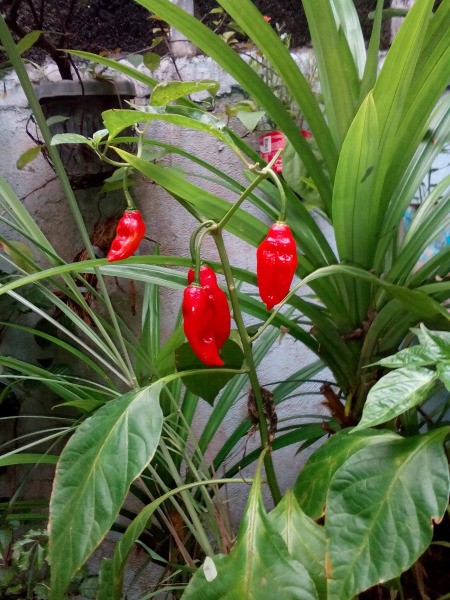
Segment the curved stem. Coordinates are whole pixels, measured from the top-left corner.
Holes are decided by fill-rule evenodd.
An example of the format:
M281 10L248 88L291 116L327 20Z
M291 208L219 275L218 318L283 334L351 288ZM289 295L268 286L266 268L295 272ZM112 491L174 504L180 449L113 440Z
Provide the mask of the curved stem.
M277 187L280 195L280 211L278 221L284 223L286 220L287 204L286 195L282 184L279 178L275 172L271 169L267 169L268 174Z
M250 338L245 327L231 268L222 235L221 229L216 228L210 232L215 242L219 255L226 280L232 307L234 317L240 336L249 378L256 402L260 429L261 444L262 448L270 448L268 427L264 411L264 403L254 361ZM264 459L265 468L268 483L274 503L277 504L281 498L281 494L276 477L272 459L270 452L266 452Z
M127 204L128 209L131 210L136 210L137 208L134 200L129 191L128 186L128 179L127 175L128 171L128 167L125 171L124 176L122 182L123 186L123 190Z

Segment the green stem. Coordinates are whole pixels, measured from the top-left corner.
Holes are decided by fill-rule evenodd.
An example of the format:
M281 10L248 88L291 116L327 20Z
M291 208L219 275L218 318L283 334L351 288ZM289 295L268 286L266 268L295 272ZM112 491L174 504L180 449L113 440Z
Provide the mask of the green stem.
M128 168L126 168L122 182L123 186L123 190L127 205L128 210L133 210L131 211L137 210L137 208L134 200L129 191L128 186L128 179L127 175L128 171Z
M286 195L282 184L279 178L275 172L271 169L267 169L268 175L273 181L277 187L280 195L280 209L278 221L282 223L286 223L287 202Z
M202 232L203 228L216 227L216 223L211 220L205 220L196 227L193 232L190 239L190 252L192 260L195 270L195 276L194 280L198 285L199 281L200 263L200 258L201 246L204 235L208 232L208 229ZM200 238L197 240L198 235L200 234Z
M234 319L236 323L241 340L250 383L255 397L258 413L261 441L262 449L270 447L268 427L264 411L264 403L254 361L250 338L247 332L244 322L234 281L231 267L223 239L221 229L217 228L211 232L217 248L228 288ZM281 494L276 477L271 454L267 452L264 459L267 480L274 503L277 505L281 498Z

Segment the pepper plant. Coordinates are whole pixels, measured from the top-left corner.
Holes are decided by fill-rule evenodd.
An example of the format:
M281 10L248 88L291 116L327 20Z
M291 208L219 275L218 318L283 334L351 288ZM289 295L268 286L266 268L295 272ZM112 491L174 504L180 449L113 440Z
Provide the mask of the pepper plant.
M279 99L238 54L202 24L167 0L136 0L181 32L228 71L269 115L289 141L283 156L283 177L278 177L243 140L185 96L197 90L211 88L211 82L186 82L162 86L136 70L101 56L95 59L153 87L148 106L103 113L105 130L82 142L121 169L137 171L168 190L200 223L193 235L192 259L144 255L109 265L104 258L63 266L42 238L39 243L55 266L36 270L2 286L0 292L12 294L28 283L60 285L58 275L80 303L71 277L84 272L125 277L192 290L185 301L185 332L200 363L183 357L179 330L165 347L147 330L133 356L130 340L111 311L112 327L95 315L98 331L89 335L98 356L108 355L107 368L130 390L123 394L116 385L96 406L96 410L79 425L61 455L50 504L50 552L53 600L60 600L70 580L114 524L129 489L148 503L132 520L117 545L115 555L102 566L99 598L121 598L127 555L164 502L172 501L206 559L183 593L186 598L337 598L349 600L369 587L398 577L418 560L431 542L431 523L442 519L447 507L449 483L444 443L449 431L445 406L423 426L414 411L438 377L428 374L432 365L448 391L448 310L450 249L446 247L423 265L416 265L425 248L449 223L449 176L436 186L422 204L405 239L399 237L401 218L433 161L449 139L449 96L442 96L448 82L450 0L444 0L434 12L432 0L416 0L377 73L383 1L377 1L372 37L366 50L352 1L303 0L318 64L323 104L319 104L286 47L250 0L220 0L220 4L272 64L304 116L321 156L317 156ZM323 430L308 433L300 426L274 439L267 419L269 412L258 378L258 361L281 326L314 352L335 378L325 390L334 418L325 424L332 438L315 451L291 490L282 496L277 481L277 447L322 437ZM209 464L202 455L226 413L245 385L250 385L255 402L266 478L276 507L267 514L261 500L261 477L257 471L237 539L231 551L220 534L211 542L195 511L201 506L212 510L216 488L261 453L252 454L231 467L222 481L211 477L250 428L248 421L239 425ZM215 136L239 156L249 183L247 187L195 156L188 157L224 187L236 191L236 201L231 204L161 165L145 160L142 148L149 145L186 158L185 150L140 135L135 155L120 146L130 138L119 137L128 126L160 120ZM286 243L289 268L281 281L290 283L292 265L300 281L276 296L264 273L256 275L231 266L221 232L225 229L265 252L268 226L241 208L244 199L250 200L274 222L287 223L297 246L297 257L292 257L292 241ZM201 320L191 334L190 320L197 307L210 314L215 305L201 276L202 238L211 234L219 252L220 264L210 265L224 274L236 329L220 348L216 331ZM408 375L423 391L401 394L405 382L395 378L383 386L384 358L410 343L410 329L422 322L427 327L415 331L433 350L405 352L400 360L423 365L416 378ZM214 400L205 390L205 381L226 384L192 456L183 451L198 394ZM304 167L310 175L306 183L320 195L323 210L333 227L337 253L298 196ZM296 373L277 388L279 402L298 386ZM238 281L260 286L263 303L239 289ZM18 206L8 186L2 185L4 201L11 215ZM194 281L165 267L169 265L194 268ZM189 570L197 568L188 547L177 544ZM262 320L256 331L246 328L245 313ZM313 288L314 301L297 294L304 284ZM199 350L206 341L215 352L211 361ZM27 215L20 213L20 230L27 233ZM178 346L178 362L166 358ZM166 515L165 523L175 537L177 531ZM55 389L69 397L60 379ZM132 482L139 477L148 493ZM277 239L274 256L283 256ZM183 400L180 379L188 388ZM299 325L299 319L307 319L308 329ZM144 354L151 347L152 363ZM143 309L149 319L150 301ZM52 144L68 142L59 136ZM15 361L14 369L27 369Z

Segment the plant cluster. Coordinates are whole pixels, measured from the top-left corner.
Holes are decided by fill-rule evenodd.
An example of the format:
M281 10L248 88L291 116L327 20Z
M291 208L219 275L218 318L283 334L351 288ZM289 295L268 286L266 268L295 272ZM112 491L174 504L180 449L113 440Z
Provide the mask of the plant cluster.
M450 223L450 175L428 191L405 237L399 234L403 215L436 157L449 141L450 96L444 94L448 81L450 0L443 0L435 11L432 0L415 0L378 73L379 44L384 0L377 1L372 34L367 50L352 0L302 0L316 54L321 91L320 104L282 40L250 0L220 0L220 5L265 56L305 118L314 141L303 135L289 110L246 60L217 34L167 0L135 0L181 32L236 79L253 100L264 109L287 139L280 175L255 152L224 123L189 99L197 91L217 92L215 81L159 83L139 70L106 57L72 52L147 84L152 90L148 105L103 112L104 128L90 137L61 134L52 138L6 23L0 19L0 37L24 89L86 247L87 261L65 263L4 179L0 179L0 222L25 238L28 251L2 236L2 260L13 275L0 285L0 291L52 324L51 332L13 322L2 324L43 338L68 355L84 372L57 372L2 354L0 381L8 390L34 379L55 394L58 404L77 410L77 416L32 442L16 439L18 447L3 454L0 465L57 464L49 508L50 598L63 600L70 583L111 529L121 532L113 556L101 563L98 600L121 600L127 561L136 543L147 550L149 561L163 567L160 583L145 597L168 593L188 599L349 599L383 582L388 594L402 594L402 574L415 565L432 542L433 528L448 512L449 473L447 456L450 346L448 309L450 252L448 245L417 267L424 250ZM81 212L57 153L58 144L82 143L118 170L129 208L118 228L111 258L96 258ZM191 256L132 255L146 231L128 190L128 177L136 172L166 189L199 223L191 239ZM156 120L202 132L223 142L241 159L247 184L180 148L148 137L148 126ZM262 388L257 367L279 336L281 330L313 351L318 359L308 366L293 365L293 372L270 390ZM136 336L113 308L104 281L111 275L143 283L140 333ZM280 425L284 401L303 392L303 383L316 377L325 365L332 375L322 388L330 415L304 415ZM248 486L249 481L238 476L243 467L257 462L246 509L235 538L221 497L224 484ZM292 473L293 488L283 493L278 486L277 450L291 446L302 449L327 436L298 473ZM232 203L192 182L184 172L169 170L156 158L162 155L182 156L208 172L205 178L236 194ZM159 287L183 291L182 312L168 340L161 342ZM232 266L223 237L224 229L258 250L257 274ZM206 459L206 451L231 407L244 396L248 398L248 417L238 423L221 447ZM333 229L336 247L326 238L302 198L303 171ZM199 440L191 428L201 398L213 405ZM26 295L29 285L65 317L61 321ZM260 448L243 456L235 450L259 428ZM210 235L221 259L215 264L204 255L202 241ZM267 511L262 502L262 485L266 482L274 505ZM261 219L242 208L245 199L261 210ZM51 447L54 439L68 438L59 456ZM126 506L128 494L142 504L138 510ZM223 274L227 286L218 287L215 273ZM129 126L137 127L137 139L127 136ZM314 297L299 294L307 284ZM45 441L48 452L35 448Z

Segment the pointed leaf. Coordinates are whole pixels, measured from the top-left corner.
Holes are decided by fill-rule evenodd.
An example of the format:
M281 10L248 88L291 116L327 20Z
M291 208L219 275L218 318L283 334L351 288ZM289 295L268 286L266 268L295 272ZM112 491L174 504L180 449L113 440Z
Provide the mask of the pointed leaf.
M39 156L43 148L44 147L40 145L36 145L28 149L20 155L19 159L17 160L16 165L17 169L21 170L28 164L32 161Z
M318 598L314 584L305 568L298 562L290 557L286 546L279 534L269 521L264 509L261 494L259 473L253 483L245 513L242 519L236 543L228 556L221 555L213 557L213 565L208 560L206 574L204 565L196 573L183 594L183 600L249 600L272 600L276 598L280 600L313 600Z
M437 374L439 378L443 383L446 389L450 392L450 362L442 362L437 365Z
M50 505L50 552L52 587L52 600L61 600L73 574L78 570L102 540L112 525L126 496L131 482L138 476L151 460L158 444L162 426L162 414L159 404L159 396L164 383L159 381L149 387L128 393L109 402L81 424L62 452L57 468Z
M293 488L299 505L308 516L313 519L319 518L323 514L330 481L337 470L348 458L366 446L382 442L397 437L393 433L375 430L358 432L353 435L348 434L352 431L348 429L334 435L317 449L311 456L300 473Z
M364 407L361 420L354 431L369 427L373 427L393 419L426 400L437 379L436 372L416 366L412 368L400 368L383 376L370 390Z
M441 519L447 506L449 485L448 461L443 446L444 439L450 428L442 428L421 436L391 439L364 448L349 458L335 474L332 481L327 501L326 533L329 540L329 561L331 576L329 583L329 597L350 600L360 592L376 584L397 577L415 562L431 542L433 530L433 522Z
M436 363L436 357L424 346L417 345L402 350L391 356L381 359L374 364L380 365L385 367L394 368L406 367L411 365L418 366L424 366L431 365Z
M53 136L51 141L51 145L68 144L88 144L90 143L89 139L82 135L73 133L65 133L63 134L57 134Z
M327 586L325 568L325 558L326 542L324 528L317 524L302 511L292 491L288 490L274 510L268 516L269 521L280 534L288 549L290 556L303 565L315 584L319 600L327 600Z
M153 106L164 106L181 98L197 92L208 91L211 95L215 95L221 86L218 82L211 80L202 80L200 81L173 81L160 83L153 88L150 99L150 104Z

